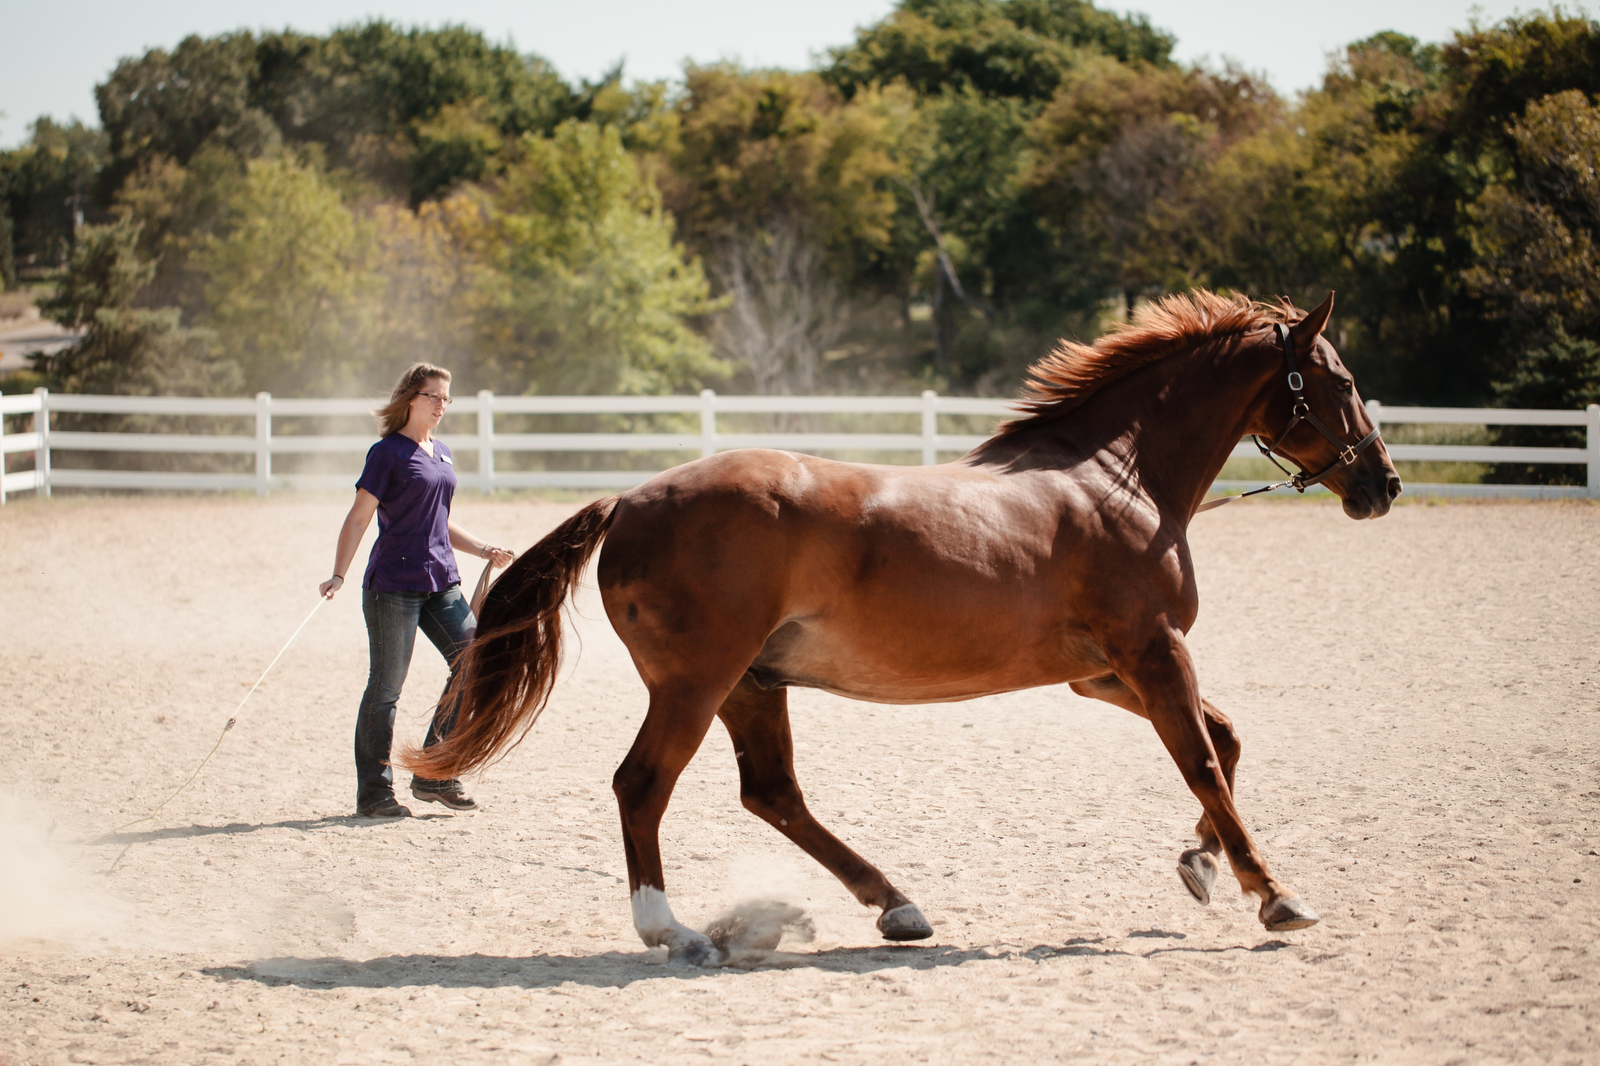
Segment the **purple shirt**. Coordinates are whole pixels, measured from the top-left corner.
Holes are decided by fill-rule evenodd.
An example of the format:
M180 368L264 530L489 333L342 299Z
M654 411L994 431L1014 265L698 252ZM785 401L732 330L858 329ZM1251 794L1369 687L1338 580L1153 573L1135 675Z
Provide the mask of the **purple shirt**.
M448 534L449 512L457 481L449 448L435 438L433 456L404 434L397 431L379 440L367 453L365 468L356 486L378 498L379 535L371 551L363 585L373 591L441 591L461 581Z

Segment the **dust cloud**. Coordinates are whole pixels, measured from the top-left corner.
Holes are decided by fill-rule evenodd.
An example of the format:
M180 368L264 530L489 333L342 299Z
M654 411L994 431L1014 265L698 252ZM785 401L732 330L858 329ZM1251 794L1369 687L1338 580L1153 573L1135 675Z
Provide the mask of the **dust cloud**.
M99 883L114 857L78 848L57 833L55 820L47 813L25 805L15 796L0 794L0 946L13 947L35 941L60 946L91 945L115 938L124 926L127 908Z
M799 942L810 943L815 939L816 931L814 923L804 910L794 905L774 900L749 900L738 904L714 918L704 931L714 945L726 953L729 965L737 967L754 966L767 959L776 951L786 935Z

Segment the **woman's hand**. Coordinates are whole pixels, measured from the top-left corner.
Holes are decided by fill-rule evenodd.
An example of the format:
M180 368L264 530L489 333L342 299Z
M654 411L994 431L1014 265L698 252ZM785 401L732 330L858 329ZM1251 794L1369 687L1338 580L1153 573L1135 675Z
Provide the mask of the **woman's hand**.
M344 580L341 576L336 575L321 583L318 587L319 595L325 599L331 599L334 594L343 586Z
M515 553L509 550L491 545L485 540L462 529L451 520L448 526L451 545L459 552L491 561L493 568L508 566L515 558Z

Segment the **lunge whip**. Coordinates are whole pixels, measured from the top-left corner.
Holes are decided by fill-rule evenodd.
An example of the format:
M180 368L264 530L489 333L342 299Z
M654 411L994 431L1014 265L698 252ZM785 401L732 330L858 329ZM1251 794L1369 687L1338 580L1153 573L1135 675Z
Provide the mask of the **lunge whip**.
M219 748L224 738L237 722L237 717L243 707L308 623L329 597L319 597L316 604L274 657L228 719L214 745L187 780L148 814L83 841L84 845L94 844L131 826L156 819L164 808L194 781Z

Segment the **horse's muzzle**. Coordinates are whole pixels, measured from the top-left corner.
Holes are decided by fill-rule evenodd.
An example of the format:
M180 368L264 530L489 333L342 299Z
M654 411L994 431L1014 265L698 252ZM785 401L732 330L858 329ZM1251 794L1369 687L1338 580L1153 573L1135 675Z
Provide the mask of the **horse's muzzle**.
M1343 508L1348 517L1355 519L1372 519L1382 517L1388 513L1394 500L1403 490L1401 479L1391 469L1381 482L1364 475L1354 478L1342 497Z

